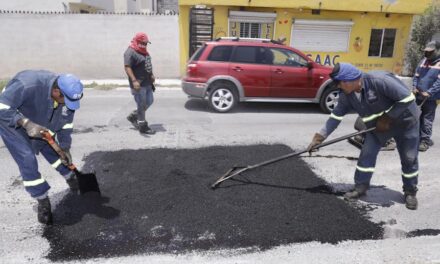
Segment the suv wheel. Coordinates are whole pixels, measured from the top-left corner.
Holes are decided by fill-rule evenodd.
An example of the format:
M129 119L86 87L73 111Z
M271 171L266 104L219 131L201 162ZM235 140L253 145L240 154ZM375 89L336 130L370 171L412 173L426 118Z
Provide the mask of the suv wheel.
M236 104L238 99L237 98L234 87L231 84L227 83L215 83L210 93L209 100L209 104L212 109L218 112L224 113L230 111Z
M327 88L323 93L320 100L320 107L323 112L327 113L331 113L336 106L338 102L339 98L339 90L335 85L331 84L330 83L330 87Z

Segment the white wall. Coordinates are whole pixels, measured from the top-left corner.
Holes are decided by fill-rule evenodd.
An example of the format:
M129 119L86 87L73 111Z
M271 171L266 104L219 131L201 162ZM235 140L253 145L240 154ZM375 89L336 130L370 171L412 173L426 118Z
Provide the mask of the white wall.
M58 12L69 11L64 8L67 7L69 2L80 2L80 0L69 1L59 0L0 0L0 10L6 10L29 11L56 11ZM65 5L62 4L65 3Z
M178 16L152 15L115 15L93 14L14 14L0 13L0 64L0 78L7 78L24 69L46 69L58 72L68 72L73 73L84 79L98 79L125 78L125 73L123 67L123 54L135 33L142 31L147 33L152 43L148 48L152 56L155 75L159 78L174 78L179 77L179 53Z

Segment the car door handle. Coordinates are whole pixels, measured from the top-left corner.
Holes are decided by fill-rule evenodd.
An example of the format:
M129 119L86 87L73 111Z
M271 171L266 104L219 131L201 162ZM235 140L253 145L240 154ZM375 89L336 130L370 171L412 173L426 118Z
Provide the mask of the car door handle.
M233 70L237 72L241 72L243 69L240 67L234 67Z
M283 74L285 72L280 69L276 69L275 71L274 69L274 73L281 74Z

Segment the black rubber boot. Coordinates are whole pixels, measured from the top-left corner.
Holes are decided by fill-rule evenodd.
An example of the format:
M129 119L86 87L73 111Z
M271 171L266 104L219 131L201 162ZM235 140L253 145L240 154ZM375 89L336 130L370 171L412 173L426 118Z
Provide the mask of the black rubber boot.
M137 121L137 113L135 112L131 112L133 113L129 113L131 114L127 116L127 120L137 129L139 128Z
M404 192L405 204L406 208L412 210L416 210L418 206L418 201L416 197L417 189L418 188L409 189L404 187Z
M67 183L69 187L72 192L77 193L79 190L79 185L78 180L76 176L77 175L73 175L68 179L66 180L66 184Z
M38 221L43 224L50 225L53 223L50 200L47 196L46 198L42 199L38 199Z
M138 123L139 127L139 132L142 134L146 134L151 135L155 134L155 131L151 129L148 125L148 122L144 121L145 122L140 122Z
M344 194L344 199L347 200L356 200L365 195L370 186L363 184L360 185L355 185L354 189Z

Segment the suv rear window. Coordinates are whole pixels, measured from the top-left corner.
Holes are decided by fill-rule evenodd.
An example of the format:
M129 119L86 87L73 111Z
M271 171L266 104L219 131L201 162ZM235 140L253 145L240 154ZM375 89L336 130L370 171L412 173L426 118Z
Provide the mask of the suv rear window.
M271 62L267 62L265 58L268 51L267 49L263 47L247 46L237 46L235 49L234 54L232 57L231 61L235 62L246 63L264 64L268 64Z
M198 49L196 51L190 59L189 61L198 61L200 57L203 53L204 49L205 51L206 45L204 45L202 46Z
M229 61L231 56L233 46L218 46L213 48L208 58L209 61Z

